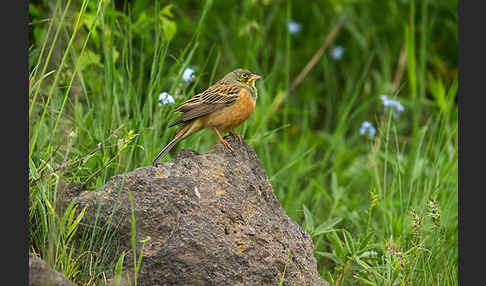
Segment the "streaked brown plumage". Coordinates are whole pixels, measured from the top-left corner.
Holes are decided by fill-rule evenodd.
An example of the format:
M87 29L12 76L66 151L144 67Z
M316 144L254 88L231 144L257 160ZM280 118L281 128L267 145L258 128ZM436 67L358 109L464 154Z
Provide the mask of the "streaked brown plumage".
M262 77L243 69L237 69L227 74L220 80L203 92L186 101L174 111L182 113L180 117L169 125L169 127L179 124L184 124L174 138L159 154L153 161L153 166L164 156L180 141L201 130L206 128L214 130L220 139L221 143L225 145L228 149L233 150L227 141L219 134L228 132L234 136L238 137L241 143L241 136L231 131L240 125L250 117L254 110L255 104L257 97L257 90L255 86L255 81Z

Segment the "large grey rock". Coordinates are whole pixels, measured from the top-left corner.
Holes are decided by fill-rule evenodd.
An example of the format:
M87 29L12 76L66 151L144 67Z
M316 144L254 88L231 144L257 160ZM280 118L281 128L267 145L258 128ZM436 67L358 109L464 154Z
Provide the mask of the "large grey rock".
M39 257L29 253L29 286L75 286L75 284L71 282L62 274L48 267L46 262Z
M106 185L96 191L82 192L75 200L83 206L88 206L85 222L93 224L99 202L103 203L100 212L101 223L109 219L114 206L118 206L111 223L118 226L123 250L131 250L131 209L127 190L131 192L134 203L137 243L148 236L152 239L144 245L142 266L138 275L138 285L279 285L290 251L290 256L285 274L284 285L326 285L325 281L318 275L313 243L309 234L287 216L278 200L255 152L251 147L230 137L229 141L236 152L231 152L219 144L211 151L202 155L190 150L180 150L173 161L161 164L157 167L142 167L128 173L112 177ZM126 266L131 267L132 258L126 258ZM143 246L138 243L138 251Z

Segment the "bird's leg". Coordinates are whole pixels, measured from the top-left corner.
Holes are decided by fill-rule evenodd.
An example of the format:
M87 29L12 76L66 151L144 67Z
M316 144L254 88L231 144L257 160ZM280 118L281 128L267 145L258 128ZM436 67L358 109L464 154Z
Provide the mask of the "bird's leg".
M229 131L229 133L233 136L238 138L240 142L241 143L242 143L242 139L241 135L238 134L232 131Z
M233 152L234 151L233 149L226 140L223 139L223 138L217 129L218 128L213 128L214 130L217 134L220 139L221 143L231 151Z

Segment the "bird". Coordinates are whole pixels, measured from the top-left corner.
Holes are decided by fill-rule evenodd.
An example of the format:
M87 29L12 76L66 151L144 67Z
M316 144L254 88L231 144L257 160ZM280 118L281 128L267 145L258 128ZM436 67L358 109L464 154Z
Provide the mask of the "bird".
M197 94L177 107L173 112L180 112L181 116L167 126L170 127L177 125L182 124L182 128L178 131L174 137L155 158L152 165L156 166L158 161L162 158L178 143L182 140L199 131L205 129L213 129L219 138L221 143L231 151L234 149L229 144L221 135L221 133L227 133L238 138L241 144L242 140L240 135L234 132L233 129L239 126L249 118L253 113L255 108L255 104L258 96L255 81L263 77L245 69L240 68L228 73L221 79L201 93Z

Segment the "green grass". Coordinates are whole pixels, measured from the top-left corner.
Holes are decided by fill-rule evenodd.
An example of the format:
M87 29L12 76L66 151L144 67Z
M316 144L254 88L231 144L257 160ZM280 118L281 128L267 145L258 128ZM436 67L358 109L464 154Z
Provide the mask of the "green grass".
M138 0L129 5L121 1L30 1L29 96L29 203L30 250L39 254L70 279L82 285L102 285L111 274L120 272L125 253L116 253L116 227L105 225L88 229L78 227L84 211L72 203L60 213L59 198L68 183L76 182L92 190L102 186L111 176L148 165L177 131L166 126L177 117L171 111L182 101L203 90L226 73L241 66L263 76L257 84L259 96L255 113L237 132L255 149L287 214L302 225L313 237L319 273L333 285L457 285L457 243L458 137L456 96L457 90L457 1L390 1L384 0L310 1L305 5L290 1L267 0L223 1L158 1ZM344 14L346 21L314 67L291 93L289 88ZM206 153L218 142L213 132L203 131L179 143L176 149L187 148ZM380 100L380 94L394 95L406 108L398 118L385 110ZM378 129L375 137L360 136L359 127L366 119ZM158 105L157 97L165 90L175 97L176 105ZM190 83L183 82L181 76L186 67L196 68L196 80ZM289 18L302 24L302 31L294 36L289 33L286 24ZM338 44L345 49L341 60L334 60L329 53ZM81 236L76 245L73 236ZM172 159L172 152L164 160Z

